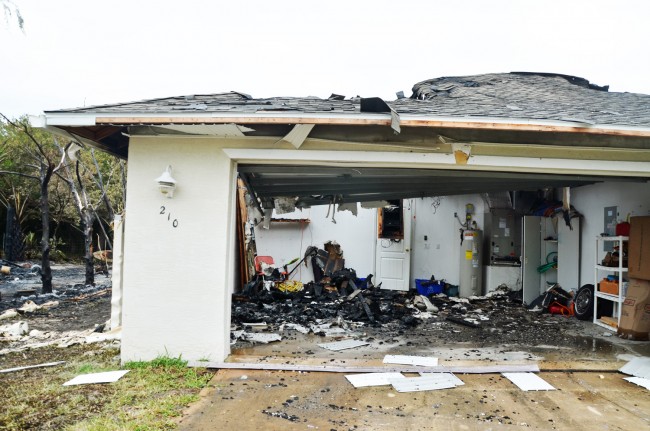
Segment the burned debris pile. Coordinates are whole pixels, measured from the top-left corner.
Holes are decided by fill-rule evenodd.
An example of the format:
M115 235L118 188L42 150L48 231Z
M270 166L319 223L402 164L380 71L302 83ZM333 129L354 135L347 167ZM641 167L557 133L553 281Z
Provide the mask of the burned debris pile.
M346 268L339 245L331 241L322 249L310 246L299 264L306 262L313 272L314 281L304 284L295 282L287 289L287 279L293 271L266 266L241 292L233 295L232 312L233 338L256 342L269 342L281 339L280 332L288 330L334 337L351 336L354 331L363 328L362 333L388 338L407 334L428 336L434 331L438 341L492 343L525 343L536 342L542 344L562 343L564 330L572 326L570 319L548 313L548 303L530 310L522 304L521 291L511 291L504 285L486 295L463 298L447 295L452 290L438 287L443 283L436 280L417 280L417 289L402 291L382 289L380 282L376 286L372 274L360 279L354 269ZM256 336L261 332L273 332L278 337L272 338Z

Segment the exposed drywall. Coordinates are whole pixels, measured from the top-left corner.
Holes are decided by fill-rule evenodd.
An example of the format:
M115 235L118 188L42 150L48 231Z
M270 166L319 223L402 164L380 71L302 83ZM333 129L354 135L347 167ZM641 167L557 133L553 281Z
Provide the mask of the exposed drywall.
M233 284L232 273L234 253L228 253L233 243L234 165L221 150L217 141L202 139L183 139L181 153L178 140L171 138L132 138L130 145L124 244L124 287L122 360L150 360L160 355L179 356L189 360L210 359L223 360L229 351L230 302L229 287ZM154 181L170 163L177 186L173 199L164 198Z
M604 207L618 206L618 219L623 221L629 212L632 216L641 216L650 215L650 184L644 183L611 182L571 189L571 204L583 215L581 237L581 255L580 284L594 284L595 245L595 238L604 231Z
M355 269L359 277L364 277L374 271L375 248L376 238L376 210L359 208L357 218L347 211L335 213L336 224L331 221L332 213L326 218L328 206L317 206L288 214L274 215L274 217L288 219L309 219L310 223L286 223L272 222L269 229L263 229L261 225L255 228L256 244L258 255L268 255L273 257L277 266L282 266L297 257L302 258L307 247L311 245L322 248L325 242L332 240L339 243L344 254L346 267ZM311 266L307 267L303 264L296 270L294 278L306 283L313 280ZM291 264L289 271L295 266Z
M454 216L454 212L464 221L466 204L474 204L474 219L478 225L479 229L483 229L484 202L479 195L461 195L459 196L448 196L439 198L439 206L435 207L434 202L438 200L433 198L414 199L415 207L412 246L411 279L427 279L434 275L438 279L443 279L452 284L458 285L459 279L460 243L460 225Z
M354 217L348 212L336 213L336 224L326 217L328 206L316 206L305 210L283 215L277 217L296 219L305 218L311 219L309 224L291 223L272 223L270 229L266 230L259 226L255 230L258 255L272 255L279 266L297 257L302 257L307 246L312 245L322 247L324 242L331 240L337 241L343 249L347 267L354 268L360 278L374 272L376 239L376 210L360 209L358 217ZM482 230L484 207L483 201L479 195L464 195L440 198L440 204L436 209L433 198L415 199L410 200L414 204L413 219L410 280L413 287L415 278L428 278L434 275L453 284L458 284L459 276L460 226L453 213L457 213L462 220L465 215L465 205L469 203L474 205L477 224ZM310 268L303 267L297 271L296 279L306 282L313 280Z

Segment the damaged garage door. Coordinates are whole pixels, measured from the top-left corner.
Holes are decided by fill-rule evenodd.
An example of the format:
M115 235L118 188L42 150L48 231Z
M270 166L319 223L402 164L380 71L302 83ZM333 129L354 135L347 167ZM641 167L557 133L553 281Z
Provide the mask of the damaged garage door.
M508 191L531 191L547 188L576 187L606 181L612 181L613 177L607 177L534 173L513 173L454 170L350 167L335 167L251 164L238 166L240 176L253 196L263 209L275 208L275 201L289 202L297 208L305 208L317 205L322 205L395 200L424 197L490 193Z

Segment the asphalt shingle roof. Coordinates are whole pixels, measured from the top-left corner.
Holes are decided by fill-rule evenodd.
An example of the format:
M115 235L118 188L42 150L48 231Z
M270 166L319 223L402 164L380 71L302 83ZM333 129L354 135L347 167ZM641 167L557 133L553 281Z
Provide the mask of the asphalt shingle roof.
M488 117L525 120L554 120L582 122L591 124L650 127L650 95L608 92L606 87L598 87L581 78L552 74L514 72L460 77L444 77L420 82L414 86L412 97L387 102L398 114L462 118ZM255 99L243 93L229 92L217 94L183 96L147 100L136 102L51 111L46 112L69 113L133 114L148 116L169 113L252 113L269 112L328 113L349 114L360 113L360 98L342 100L334 95L327 99L312 97L278 97Z

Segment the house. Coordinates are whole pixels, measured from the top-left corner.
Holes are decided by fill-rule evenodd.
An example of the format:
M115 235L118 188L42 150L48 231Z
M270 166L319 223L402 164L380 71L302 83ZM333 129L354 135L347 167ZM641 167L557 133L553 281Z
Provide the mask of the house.
M415 84L412 97L386 102L378 98L345 98L334 94L327 99L284 97L258 99L236 92L155 99L137 102L51 111L31 120L37 125L129 160L127 198L124 226L122 266L116 266L115 304L123 297L122 318L123 329L122 360L149 359L165 353L191 359L223 360L229 353L230 305L236 278L236 181L239 173L267 221L276 205L283 204L312 209L311 219L321 218L328 205L391 201L404 202L417 221L403 225L413 229L411 249L396 239L385 244L400 246L391 264L419 278L434 274L456 282L460 241L455 213L463 218L467 203L474 204L474 218L482 229L488 208L482 196L543 189L570 190L570 202L581 212L579 257L572 266L579 266L579 283L593 282L594 238L603 231L604 208L619 214L648 215L650 208L650 95L610 92L583 79L564 75L535 73L510 73L434 79ZM349 213L339 212L324 238L340 241L349 262L360 272L374 272L373 262L382 242L375 239L376 211L367 209L355 219ZM303 243L277 259L294 257L321 238L305 238L309 232L303 232ZM366 220L365 228L350 227L353 220ZM403 257L412 250L411 264Z

